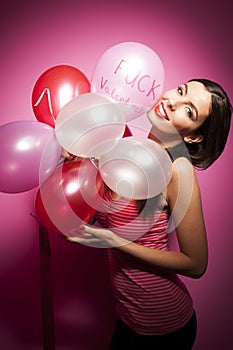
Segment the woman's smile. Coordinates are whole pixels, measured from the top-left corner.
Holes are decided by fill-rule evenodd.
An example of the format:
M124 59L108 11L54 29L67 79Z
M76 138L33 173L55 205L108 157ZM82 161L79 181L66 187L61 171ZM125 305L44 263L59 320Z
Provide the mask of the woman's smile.
M155 105L154 110L158 117L160 117L160 118L169 120L167 112L165 106L163 102L160 101Z

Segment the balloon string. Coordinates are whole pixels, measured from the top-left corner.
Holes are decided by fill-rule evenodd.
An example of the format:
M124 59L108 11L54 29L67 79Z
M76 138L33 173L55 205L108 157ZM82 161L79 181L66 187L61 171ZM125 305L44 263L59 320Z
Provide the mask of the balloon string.
M52 284L51 261L51 257L50 244L49 239L48 230L39 223L39 238L40 260L40 278L41 300L41 309L42 323L43 345L43 350L55 350L54 322L54 314L53 297Z
M37 216L30 212L30 216L34 218L35 220L39 221Z
M96 158L93 157L91 158L90 159L91 162L97 170L99 170L98 161Z

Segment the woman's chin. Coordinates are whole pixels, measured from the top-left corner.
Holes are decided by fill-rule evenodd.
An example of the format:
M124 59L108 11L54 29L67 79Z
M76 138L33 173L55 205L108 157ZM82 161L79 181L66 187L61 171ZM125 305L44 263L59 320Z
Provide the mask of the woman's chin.
M166 132L166 130L169 132L171 132L173 128L168 120L164 118L159 116L155 111L156 110L152 109L148 111L147 116L148 119L152 126L157 127L155 128L162 129L160 130Z
M156 140L161 143L166 147L171 147L183 141L180 135L174 127L168 120L160 118L155 112L152 108L147 114L147 117L150 122L152 126L152 128L150 132L150 138Z

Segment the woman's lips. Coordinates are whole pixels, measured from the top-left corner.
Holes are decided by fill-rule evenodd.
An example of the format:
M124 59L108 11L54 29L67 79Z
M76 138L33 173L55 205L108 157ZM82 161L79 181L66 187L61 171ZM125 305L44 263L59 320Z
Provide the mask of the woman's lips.
M155 106L154 109L154 110L158 117L162 118L160 119L164 119L168 120L168 117L163 103L161 102Z

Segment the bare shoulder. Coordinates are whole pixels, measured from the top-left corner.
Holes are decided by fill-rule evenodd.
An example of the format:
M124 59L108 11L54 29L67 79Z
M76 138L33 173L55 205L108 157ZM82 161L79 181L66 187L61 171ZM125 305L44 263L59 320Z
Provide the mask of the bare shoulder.
M198 183L196 175L193 166L187 158L181 157L180 157L173 162L172 169L172 175L167 189L168 193L172 191L173 192L178 189L179 186L186 186L184 187L190 186L193 188L197 186L199 188Z
M179 211L187 212L186 211L192 201L196 201L196 203L200 203L201 200L200 191L196 175L193 167L189 160L185 158L179 158L173 162L173 166L171 179L167 187L167 201L170 209L174 209L174 205Z
M195 172L194 171L193 166L189 160L188 159L184 157L180 157L173 162L172 169L172 176L171 181L178 181L176 180L180 177L195 176Z

